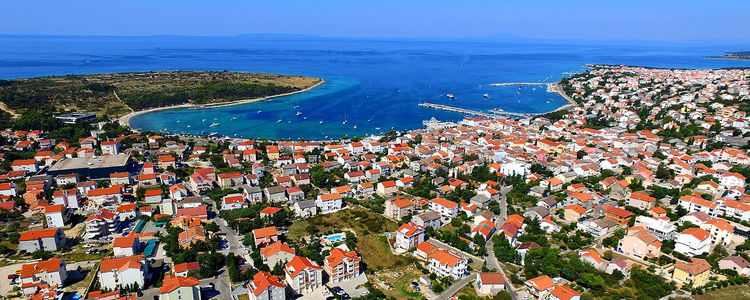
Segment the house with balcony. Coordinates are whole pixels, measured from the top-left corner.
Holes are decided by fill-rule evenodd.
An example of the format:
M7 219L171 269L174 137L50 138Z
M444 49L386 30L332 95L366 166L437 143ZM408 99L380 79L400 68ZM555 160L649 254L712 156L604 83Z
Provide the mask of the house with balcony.
M344 244L331 250L329 255L324 260L324 271L328 274L329 282L337 283L338 282L349 280L356 277L360 274L360 263L361 259L355 251L350 251Z

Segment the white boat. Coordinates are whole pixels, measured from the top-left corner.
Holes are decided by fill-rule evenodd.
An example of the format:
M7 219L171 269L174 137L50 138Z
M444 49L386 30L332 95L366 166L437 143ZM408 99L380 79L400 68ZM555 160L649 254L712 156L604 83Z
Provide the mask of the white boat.
M306 120L308 118L306 116L302 119Z
M213 123L208 127L216 127L220 125L220 123Z
M191 128L191 125L187 125L187 128Z
M291 123L291 121L288 121L288 123Z
M202 122L206 122L206 119L202 119Z
M451 93L447 93L449 94L446 94L446 97L452 100L457 98L456 97L456 96Z
M374 128L377 130L378 130L382 129L379 127Z
M238 119L236 117L232 117L231 120L234 121Z
M323 124L323 121L320 121L319 124Z
M276 123L280 123L283 121L280 119L276 121L278 122Z
M301 111L297 111L296 114L298 116L302 115L302 112Z
M180 123L180 120L177 120L176 123Z
M347 118L346 117L346 111L345 113L345 117L343 121L342 120L342 124L347 124L348 122Z
M489 94L486 93L482 96L485 98L490 98Z
M353 127L354 129L358 129L356 128L359 126L355 125Z

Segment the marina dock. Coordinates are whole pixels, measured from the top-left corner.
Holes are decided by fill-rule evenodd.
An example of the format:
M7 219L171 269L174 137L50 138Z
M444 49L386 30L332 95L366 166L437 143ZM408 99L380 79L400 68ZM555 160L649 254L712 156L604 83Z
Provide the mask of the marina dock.
M555 83L553 82L506 82L502 83L490 83L490 86L504 86L523 85L550 85Z
M473 115L486 117L495 119L500 118L512 117L531 118L540 114L527 113L507 112L496 109L490 110L490 112L485 112L479 111L456 107L439 104L430 103L424 102L426 103L420 103L419 106L462 113L468 115Z

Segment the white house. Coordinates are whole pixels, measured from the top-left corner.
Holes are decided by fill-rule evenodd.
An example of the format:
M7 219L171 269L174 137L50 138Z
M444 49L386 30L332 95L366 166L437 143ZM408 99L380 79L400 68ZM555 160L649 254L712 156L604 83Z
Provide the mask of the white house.
M336 193L332 193L328 194L318 195L316 202L316 206L321 209L321 213L326 214L335 212L341 210L343 203L341 194Z
M452 201L442 198L438 197L430 200L428 204L430 209L437 212L442 215L446 217L454 218L458 216L458 204Z
M456 280L467 275L468 261L464 258L455 253L441 249L436 251L435 251L428 261L428 267L429 271L441 277L445 277L449 276Z
M65 226L65 207L61 204L56 204L58 205L53 205L45 207L45 215L47 222L47 228L59 228Z
M415 224L411 223L405 223L399 227L396 231L396 241L394 246L403 250L407 250L418 245L424 241L424 232L423 228Z
M678 234L675 240L675 246L674 250L685 255L692 257L709 252L711 245L711 240L709 232L699 228L689 228Z
M50 258L50 259L29 264L26 264L21 267L20 280L25 295L32 295L36 290L36 285L44 283L54 286L56 285L62 287L67 277L66 263L64 259L56 258Z
M149 277L148 266L144 255L131 256L115 258L110 257L104 258L101 262L100 267L99 282L102 289L114 290L122 287L135 285L136 284L140 287L144 287L145 281Z

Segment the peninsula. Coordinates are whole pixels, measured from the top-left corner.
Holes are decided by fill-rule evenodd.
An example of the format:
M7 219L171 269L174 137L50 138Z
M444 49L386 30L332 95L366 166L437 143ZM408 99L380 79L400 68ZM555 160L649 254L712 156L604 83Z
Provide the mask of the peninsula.
M724 55L720 56L708 56L708 58L721 59L743 60L747 60L750 59L750 51L740 51L738 52L726 52Z
M205 105L226 104L287 94L306 90L322 83L323 79L301 76L258 73L217 71L160 71L124 73L56 76L5 80L0 80L0 108L16 116L26 113L37 113L74 110L91 112L101 116L118 117L134 112L157 108L181 105Z

